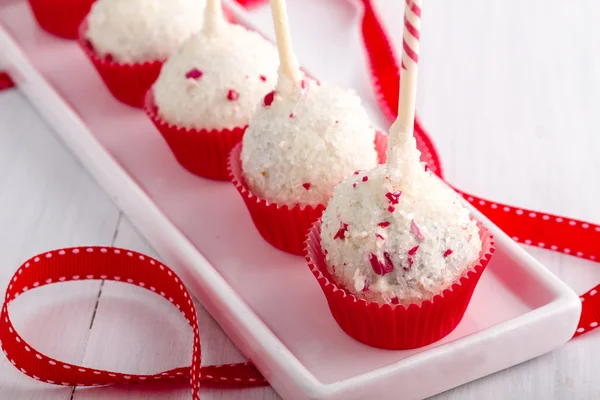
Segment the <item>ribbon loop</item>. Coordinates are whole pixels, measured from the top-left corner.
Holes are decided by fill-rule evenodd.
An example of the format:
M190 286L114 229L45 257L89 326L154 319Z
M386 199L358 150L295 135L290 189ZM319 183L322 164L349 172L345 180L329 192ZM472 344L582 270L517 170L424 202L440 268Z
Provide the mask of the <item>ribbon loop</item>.
M206 383L212 386L231 387L258 386L265 385L266 381L250 363L232 364L225 366L212 366L200 368L201 353L199 333L195 306L187 289L172 270L155 259L130 250L107 247L78 247L57 250L38 255L26 261L13 276L10 282L0 316L0 345L9 361L23 373L34 379L57 385L70 386L99 386L155 380L170 379L178 380L189 379L192 387L192 398L197 399L200 382ZM39 352L26 343L16 331L9 317L8 308L11 302L27 291L50 284L77 280L109 280L138 286L162 296L181 312L193 331L194 337L192 359L192 366L178 368L152 375L135 375L88 368L58 361Z

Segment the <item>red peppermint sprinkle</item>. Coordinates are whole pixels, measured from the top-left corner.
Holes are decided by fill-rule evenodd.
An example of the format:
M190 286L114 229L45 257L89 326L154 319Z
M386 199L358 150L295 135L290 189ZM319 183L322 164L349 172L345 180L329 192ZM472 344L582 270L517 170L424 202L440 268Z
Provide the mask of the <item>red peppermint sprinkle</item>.
M393 265L391 265L391 259L389 264L388 265L387 259L390 255L387 255L386 262L385 264L380 261L373 253L369 253L369 260L372 268L375 274L383 276L384 275L392 271L393 269ZM384 253L384 257L386 253Z
M408 268L409 270L412 266L414 262L414 261L410 256L408 259L409 268Z
M229 101L235 101L239 99L239 93L236 91L232 89L231 89L228 91L227 98Z
M362 288L362 292L364 292L368 290L370 286L370 282L369 280L365 280L363 290Z
M394 192L390 192L386 193L386 197L390 203L390 204L395 205L399 203L399 199L402 193L401 191L396 191Z
M384 252L385 265L386 269L386 273L393 271L394 267L394 266L389 253L388 252Z
M453 255L453 251L454 250L448 249L444 252L443 257L445 258L451 255L452 253Z
M196 68L193 68L186 73L185 77L188 79L194 79L196 80L202 77L203 75L202 71Z
M293 112L289 114L289 118L294 118L295 116L295 115Z
M391 299L391 304L396 305L400 304L400 302L398 298L399 297L393 297L395 298Z
M385 240L385 239L381 234L377 233L376 236L377 239Z
M360 171L358 170L354 172L354 175L359 175L360 173Z
M264 96L264 106L267 107L271 106L272 102L273 103L275 95L275 91L271 91L271 92Z
M381 227L384 228L385 228L389 226L390 224L390 222L386 221L382 222L377 225Z
M382 272L383 269L381 263L373 253L369 253L369 260L371 264L371 266L375 274L379 275L383 275Z
M339 120L337 120L336 119L335 124L339 124Z
M260 75L259 77L261 81L265 82L267 81L267 77L264 75Z
M362 181L363 182L367 182L369 178L367 177L369 176L363 176Z
M334 239L340 239L345 240L345 234L348 230L348 224L341 223L341 227L340 228L334 237Z
M425 164L425 172L431 171L430 170L430 168L428 164Z
M421 230L417 223L413 220L412 219L410 228L412 233L420 240L422 240L424 239L424 235L423 235Z
M355 187L357 186L355 182L353 185L353 188L357 188Z
M307 85L307 82L304 80L302 80L301 83L301 87L302 89L306 89Z
M392 213L395 211L395 207L393 206L389 206L388 209L389 212Z
M413 254L414 256L419 248L419 245L418 245L414 247L408 251L408 254L412 256Z
M311 187L311 183L305 183L302 185L306 190L310 190Z

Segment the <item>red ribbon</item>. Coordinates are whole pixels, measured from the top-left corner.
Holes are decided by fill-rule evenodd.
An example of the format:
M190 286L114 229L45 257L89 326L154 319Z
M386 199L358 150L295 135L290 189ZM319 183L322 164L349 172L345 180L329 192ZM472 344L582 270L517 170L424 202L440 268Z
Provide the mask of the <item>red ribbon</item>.
M201 367L200 340L195 308L188 292L175 273L155 259L129 250L104 247L82 247L52 251L36 256L25 262L17 271L11 280L0 316L0 346L11 363L22 372L34 379L57 385L72 386L94 386L171 379L176 380L189 379L192 387L192 399L198 399L199 384L223 387L245 387L267 385L266 381L251 363ZM190 367L181 367L153 375L130 375L88 368L61 362L40 353L24 341L15 330L10 320L8 308L12 301L27 291L53 283L78 280L112 280L139 286L156 293L172 303L187 320L194 333L194 346ZM470 195L457 189L459 193L515 240L519 242L598 262L597 243L600 243L600 227L591 223L509 206ZM363 0L365 10L362 25L363 39L368 55L372 79L380 106L391 122L395 119L398 106L399 68L392 47L377 17L370 0ZM600 321L600 284L580 297L583 307L579 325L574 337L595 329ZM440 159L432 142L419 121L415 119L415 135L424 160L437 175L443 177ZM0 73L0 89L12 87L13 83L7 73ZM260 4L265 0L237 0L241 4L249 8Z
M130 383L148 381L189 379L192 389L192 399L199 399L198 390L200 384L222 387L247 387L267 385L266 381L250 362L246 363L201 367L200 339L195 306L188 291L174 272L160 262L150 257L130 250L106 247L79 247L53 251L35 256L28 260L19 268L10 281L5 300L0 316L0 345L9 361L23 373L37 380L56 385L71 386L99 386L122 383ZM180 367L152 375L133 375L89 368L62 362L42 354L26 342L16 331L11 322L8 310L11 303L18 297L28 291L46 285L62 282L84 280L105 280L116 281L138 286L160 295L182 314L193 331L194 345L191 360L191 367Z

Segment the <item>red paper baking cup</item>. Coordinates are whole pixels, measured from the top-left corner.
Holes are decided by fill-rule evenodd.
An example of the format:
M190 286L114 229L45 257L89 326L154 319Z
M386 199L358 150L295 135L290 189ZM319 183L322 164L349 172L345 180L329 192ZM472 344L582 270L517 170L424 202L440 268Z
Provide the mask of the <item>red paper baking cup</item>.
M317 279L326 297L332 315L340 327L350 336L360 342L375 347L394 350L411 349L428 345L443 338L453 331L462 319L481 275L494 253L494 245L491 234L478 222L479 233L482 243L480 259L470 271L456 283L432 299L424 302L420 305L414 304L407 307L400 305L395 306L388 304L382 305L357 298L336 285L328 272L324 255L322 250L320 233L321 221L319 220L313 224L308 233L306 242L305 253L309 268Z
M202 130L190 129L173 125L162 119L158 113L155 103L152 88L147 93L145 100L144 109L146 113L163 136L179 163L190 172L202 177L218 180L229 180L227 164L229 153L236 144L240 142L247 127L239 127L231 129L215 130Z
M41 28L50 33L63 38L70 39L76 39L78 36L78 30L80 25L90 9L95 0L29 0L29 4L32 10L34 16Z
M85 37L85 32L88 24L84 21L81 26L79 32L79 42L86 54L93 64L109 90L116 99L128 105L139 108L143 107L145 94L156 80L158 78L163 62L158 60L141 63L120 63L113 61L108 57L100 57L94 50L92 45Z
M306 234L311 226L321 215L325 209L325 205L311 206L303 206L297 205L292 207L269 202L253 194L248 188L243 177L240 157L242 148L242 142L233 148L229 157L229 177L243 198L254 223L261 236L269 243L280 250L297 255L303 255ZM375 146L379 156L379 162L384 164L388 137L378 132L375 141Z

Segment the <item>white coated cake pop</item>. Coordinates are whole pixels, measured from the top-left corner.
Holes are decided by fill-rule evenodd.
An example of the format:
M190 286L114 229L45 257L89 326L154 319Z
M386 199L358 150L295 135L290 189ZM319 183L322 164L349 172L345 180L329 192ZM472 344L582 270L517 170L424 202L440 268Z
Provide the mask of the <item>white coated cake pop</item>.
M358 169L372 168L377 164L378 158L375 148L375 132L358 96L351 92L327 85L321 85L311 80L303 80L300 87L296 87L284 77L280 77L280 83L276 91L269 94L258 108L244 136L241 157L244 178L251 191L265 200L282 205L311 205L326 204L333 192L334 186Z
M478 226L470 217L470 213L461 203L457 194L428 171L419 161L420 156L413 133L414 125L419 41L420 13L406 12L403 42L403 54L398 118L390 129L387 158L387 164L352 176L335 188L334 194L322 216L321 245L330 274L336 282L357 297L382 304L419 304L443 292L476 266L482 247ZM419 3L410 5L419 9Z
M259 35L240 26L224 22L218 28L209 30L204 29L188 38L180 49L172 55L164 65L157 81L153 87L155 101L161 118L175 125L198 129L220 129L247 126L258 104L275 85L279 61L275 47Z
M243 176L252 193L270 202L280 205L316 206L327 202L336 184L357 169L370 168L377 164L378 156L375 150L375 131L370 125L369 120L356 95L351 92L302 78L291 44L286 7L284 0L271 0L271 5L280 61L279 75L276 90L265 96L263 104L259 106L244 136L241 157Z
M399 180L386 164L354 175L336 187L333 195L322 217L321 245L325 254L329 272L337 283L359 298L384 303L408 305L430 299L452 285L476 264L482 246L476 223L470 219L469 211L462 206L456 193L428 172L416 173Z
M97 0L93 5L87 17L87 30L84 37L91 42L95 52L102 56L111 56L113 60L124 63L132 63L166 59L187 38L202 27L205 1L201 0Z

